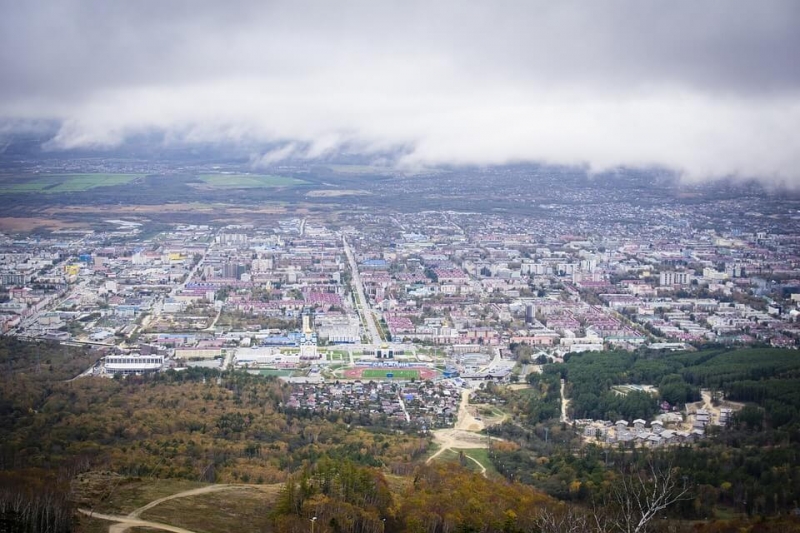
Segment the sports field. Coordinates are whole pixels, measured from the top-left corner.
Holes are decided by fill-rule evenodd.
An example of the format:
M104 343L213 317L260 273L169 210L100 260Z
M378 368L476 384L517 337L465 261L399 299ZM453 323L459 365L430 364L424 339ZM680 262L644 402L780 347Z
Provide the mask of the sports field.
M417 379L426 380L435 378L437 373L435 369L423 367L417 368L391 368L355 367L346 369L343 373L344 377L350 379L387 379L388 372L392 374L392 379L406 380Z
M2 179L0 183L0 193L24 193L28 192L45 193L81 192L95 188L125 184L145 175L142 174L122 174L93 173L89 174L50 174L25 177L26 176Z
M387 377L387 374L392 374L395 379L417 379L419 376L419 372L415 369L366 369L362 371L362 377L367 379L372 378L383 378Z
M232 174L204 174L197 177L208 185L215 188L267 188L295 186L307 183L305 181L293 178L280 176L268 175Z

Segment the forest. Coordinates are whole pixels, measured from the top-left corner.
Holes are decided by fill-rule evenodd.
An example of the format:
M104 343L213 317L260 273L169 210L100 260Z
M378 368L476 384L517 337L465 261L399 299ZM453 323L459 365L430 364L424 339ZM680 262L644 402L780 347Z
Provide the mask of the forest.
M528 378L531 384L554 383L554 376L565 379L572 417L613 420L642 418L648 420L658 413L661 400L680 408L686 403L700 400L700 389L710 389L714 394L722 393L728 400L758 404L764 411L764 423L771 427L796 426L800 421L800 357L796 351L767 348L734 349L717 348L694 352L664 353L643 351L635 353L610 351L597 353L567 354L563 363L547 365L541 375L532 374ZM612 390L614 386L625 384L650 385L657 387L658 394L654 395L641 391L631 391L624 395Z
M735 352L679 354L660 361L626 355L619 363L593 364L595 372L611 368L624 375L603 372L604 383L628 383L633 372L649 372L654 379L677 375L690 387L718 386L728 394L751 394L753 402L728 430L694 448L678 448L656 455L648 451L584 446L572 425L557 423L560 378L564 375L574 390L589 362L575 356L532 380L534 387L520 392L489 385L490 392L516 399L508 405L514 417L488 431L504 440L494 442L488 456L500 474L486 478L455 463L424 463L430 451L430 437L382 425L381 420L368 416L317 415L283 409L289 386L273 378L201 369L122 379L72 379L102 356L100 352L48 343L25 343L0 337L0 364L4 370L0 398L0 531L83 531L76 518L73 480L90 472L110 472L124 480L177 479L208 483L282 484L277 500L268 511L273 531L307 531L310 517L318 517L318 532L452 532L456 531L557 532L571 524L577 532L617 531L610 522L621 508L613 487L642 475L651 486L659 479L647 469L658 463L661 473L679 474L691 488L649 527L650 531L756 531L793 531L797 525L789 513L800 499L800 479L797 430L792 419L776 426L771 404L794 391L770 386L768 377ZM796 368L785 354L766 352L778 380L790 380Z
M800 419L797 412L800 407L800 355L797 351L773 349L717 349L672 354L612 352L573 354L562 363L545 366L542 373L527 376L532 388L515 394L501 392L515 418L486 432L517 444L496 446L489 453L498 471L508 478L535 486L560 500L589 502L603 493L621 468L647 460L655 452L621 446L609 447L581 444L577 427L558 422L559 382L565 378L572 416L611 420L653 417L663 399L676 406L699 399L701 388L710 390L714 396L747 403L726 428L709 428L709 438L694 446L673 447L660 452L675 466L688 473L697 489L692 505L677 506L672 513L685 519L699 519L733 512L749 516L777 516L797 508L800 501ZM657 384L658 395L635 391L623 396L612 391L613 385L631 384Z

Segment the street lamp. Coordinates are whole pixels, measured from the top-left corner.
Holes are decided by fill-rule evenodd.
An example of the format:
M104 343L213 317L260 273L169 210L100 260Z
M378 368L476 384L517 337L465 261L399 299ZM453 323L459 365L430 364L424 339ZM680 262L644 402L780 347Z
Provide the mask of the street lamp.
M382 518L382 533L385 533L385 525L386 519L384 518Z
M310 519L311 523L311 533L314 533L314 529L315 523L317 519L317 516L315 516Z

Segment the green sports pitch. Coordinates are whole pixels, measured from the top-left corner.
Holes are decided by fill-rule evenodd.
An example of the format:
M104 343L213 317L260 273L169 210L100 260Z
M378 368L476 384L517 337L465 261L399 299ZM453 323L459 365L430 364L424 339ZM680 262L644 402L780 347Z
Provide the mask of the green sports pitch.
M388 368L386 369L364 369L362 372L362 378L373 379L379 379L386 378L388 374L392 374L392 377L398 379L403 379L407 380L419 378L419 372L415 369L392 369Z

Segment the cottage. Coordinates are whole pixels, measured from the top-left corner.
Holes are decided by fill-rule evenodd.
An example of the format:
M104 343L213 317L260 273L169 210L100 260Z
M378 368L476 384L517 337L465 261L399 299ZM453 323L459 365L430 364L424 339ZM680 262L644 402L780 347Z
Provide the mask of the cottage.
M652 433L647 438L645 442L647 446L652 447L657 447L662 445L663 441L662 437L658 434Z
M663 439L663 444L673 444L679 441L675 431L669 430L664 430L659 433L659 436Z

